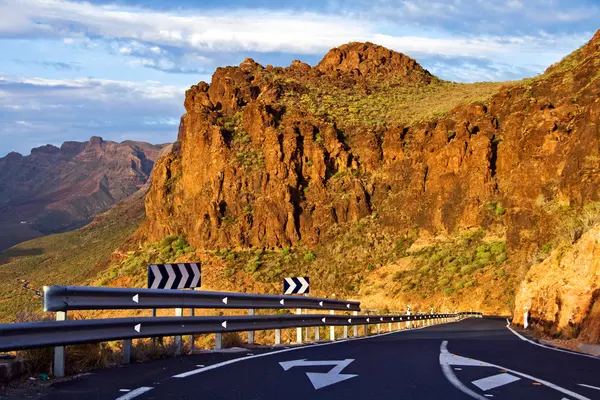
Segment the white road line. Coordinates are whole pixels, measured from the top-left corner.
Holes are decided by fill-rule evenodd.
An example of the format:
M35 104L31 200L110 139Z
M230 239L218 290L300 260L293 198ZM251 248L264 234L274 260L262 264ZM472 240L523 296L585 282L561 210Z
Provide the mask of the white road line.
M597 387L585 384L577 384L580 386L589 388L593 389L600 390L600 387Z
M534 345L547 349L565 353L573 355L585 357L593 359L600 360L600 358L595 356L566 350L547 346L530 340L523 336L518 333L511 328L510 327L510 322L507 317L507 328L514 334L522 340Z
M576 393L547 381L504 367L492 363L482 362L480 366L494 367L514 374L542 384L546 386L580 400L590 400L590 399L577 393ZM445 366L454 378L458 380L454 374L448 362L443 362L451 356L459 357L464 360L464 357L457 356L447 351L447 341L443 341L440 350L440 363L447 378L454 384L446 374ZM464 385L459 381L459 384L464 387ZM480 398L482 397L473 392L475 394ZM454 385L458 388L461 387ZM444 353L446 357L443 357ZM469 389L465 387L468 391Z
M132 390L128 389L121 389L118 391L123 392L129 392Z
M464 385L456 376L447 360L449 353L447 349L447 341L443 341L440 348L440 364L443 372L447 380L458 389L464 393L475 399L482 400L486 400L486 398L478 394L469 388Z
M134 390L124 395L117 398L116 400L129 400L134 398L153 389L153 387L141 387L139 388Z
M499 373L501 374L494 375L484 378L472 381L471 383L476 386L480 388L481 390L486 391L517 381L521 379L513 375L506 373Z
M447 322L449 323L427 326L406 330L383 333L377 335L364 337L350 338L333 342L321 343L284 349L255 355L242 357L226 361L205 367L174 375L172 378L184 378L235 363L251 359L265 357L277 354L293 351L337 344L360 340L371 339L375 339L384 336L396 334L430 328L442 325L454 323L455 322Z

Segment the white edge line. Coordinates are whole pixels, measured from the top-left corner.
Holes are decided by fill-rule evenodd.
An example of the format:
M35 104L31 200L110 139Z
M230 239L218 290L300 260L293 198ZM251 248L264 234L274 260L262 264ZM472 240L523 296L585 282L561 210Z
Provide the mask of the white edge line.
M533 341L521 335L515 331L510 327L510 322L507 317L507 324L506 328L508 329L515 335L522 340L534 345L547 349L565 353L577 356L585 357L597 360L600 360L600 358L595 356L590 355L572 351L546 346L542 344Z
M487 366L494 367L505 370L514 374L542 384L546 386L580 400L592 400L569 390L561 387L552 383L521 372L517 371L495 364L487 363Z
M463 384L456 376L452 370L452 368L449 364L441 362L442 354L449 353L447 349L447 345L448 341L442 341L440 348L440 364L443 372L447 380L458 389L464 393L475 399L482 400L487 400L486 398L478 394Z
M594 389L599 390L600 390L600 387L597 387L585 384L579 384L577 385L581 386Z
M129 400L134 398L153 389L153 387L141 387L139 388L134 390L124 395L117 398L116 400Z
M311 348L331 345L366 339L373 339L393 334L396 334L429 328L447 324L454 323L455 321L447 323L416 328L384 333L371 336L351 338L340 340L333 342L321 343L297 347L290 348L249 356L242 357L226 361L201 368L182 373L172 376L172 378L184 378L228 365L242 361L257 358L264 357L287 352Z

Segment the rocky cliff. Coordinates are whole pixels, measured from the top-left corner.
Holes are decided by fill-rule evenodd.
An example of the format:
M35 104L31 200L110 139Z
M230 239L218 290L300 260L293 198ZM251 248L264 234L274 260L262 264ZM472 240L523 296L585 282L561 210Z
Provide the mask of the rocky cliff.
M147 235L156 239L171 233L184 233L195 246L204 248L245 246L278 247L300 242L316 244L324 230L333 225L357 220L377 211L385 224L396 227L416 226L434 232L452 232L458 229L494 224L485 204L500 204L507 212L500 223L506 227L509 244L513 249L538 243L547 236L550 222L539 205L557 200L577 207L597 198L598 144L598 45L600 34L596 34L592 41L538 78L503 87L486 102L461 105L428 122L407 124L383 118L373 124L358 111L356 117L336 114L334 96L349 90L355 93L354 106L360 106L360 96L374 99L389 86L433 90L442 83L408 57L371 44L352 43L330 51L315 68L296 61L288 68L263 67L248 59L238 67L218 68L210 85L202 82L187 91L176 151L160 160L147 203ZM328 95L318 91L319 86L331 88Z
M586 229L578 217L598 201L600 90L600 30L590 42L537 77L507 84L457 84L436 78L408 57L370 43L353 43L331 50L314 68L297 60L285 68L259 65L249 58L237 67L218 68L209 84L202 82L186 91L184 114L173 151L158 161L146 205L147 220L137 235L152 243L170 235L181 235L196 249L220 249L225 277L240 279L249 276L277 284L283 273L319 273L316 290L335 288L347 296L365 295L363 279L378 278L368 290L370 297L390 296L400 304L429 303L451 308L473 305L488 312L511 312L515 289L534 259L545 247L577 240ZM381 280L394 285L380 294ZM264 249L257 256L242 253L249 249ZM294 259L288 246L305 253ZM280 256L268 250L284 247ZM250 264L237 268L240 260Z
M145 184L163 145L151 145L147 143L129 141L118 143L103 140L99 137L93 137L87 142L65 142L60 148L48 145L33 149L28 157L17 153L11 153L0 159L0 230L5 233L0 241L0 251L18 242L49 233L65 231L89 222L93 216L104 211L133 193Z
M596 225L588 231L572 246L563 246L553 251L547 259L531 268L517 293L514 323L523 324L525 307L529 313L530 323L550 334L559 334L570 338L577 337L587 342L596 343L600 342L600 225Z

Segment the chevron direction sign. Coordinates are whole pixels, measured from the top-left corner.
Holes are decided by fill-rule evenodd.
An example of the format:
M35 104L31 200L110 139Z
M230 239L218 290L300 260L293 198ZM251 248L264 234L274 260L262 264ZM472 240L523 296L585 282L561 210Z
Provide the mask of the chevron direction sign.
M284 278L284 294L302 294L309 293L309 286L310 286L308 277L293 277L289 278Z
M148 265L148 288L155 289L179 289L200 287L201 281L200 263L180 263L178 264L152 264Z

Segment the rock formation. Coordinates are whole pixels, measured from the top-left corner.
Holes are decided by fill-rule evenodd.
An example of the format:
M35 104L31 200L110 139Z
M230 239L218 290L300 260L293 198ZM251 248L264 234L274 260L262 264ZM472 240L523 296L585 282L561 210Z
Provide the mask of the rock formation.
M279 247L297 243L316 244L326 229L377 212L386 225L403 229L414 225L434 233L452 232L464 228L500 224L506 229L509 248L514 251L535 248L549 237L553 219L545 214L540 204L561 200L575 208L598 198L598 123L599 114L598 45L600 37L598 32L591 42L537 78L505 86L487 101L458 106L442 117L423 123L370 126L340 118L324 117L306 99L312 87L331 85L334 90L351 88L359 96L376 95L386 81L398 86L433 87L441 82L404 55L367 43L352 43L330 51L315 68L297 61L287 68L263 67L248 58L238 67L218 68L210 85L201 82L186 91L185 106L175 150L157 163L156 172L146 204L148 220L143 232L152 240L171 234L183 234L197 248L242 247ZM506 213L500 221L490 214L488 204L499 204Z

